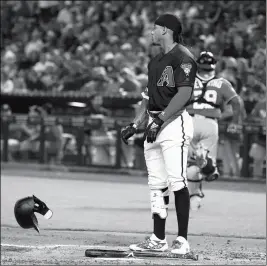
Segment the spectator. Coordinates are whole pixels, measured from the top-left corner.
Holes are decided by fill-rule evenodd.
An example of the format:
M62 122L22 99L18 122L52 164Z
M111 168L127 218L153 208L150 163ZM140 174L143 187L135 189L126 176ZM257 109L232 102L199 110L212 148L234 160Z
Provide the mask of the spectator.
M23 160L29 160L30 156L34 154L38 157L40 151L41 127L40 120L44 118L51 113L51 109L48 104L42 107L36 106L32 106L29 110L28 116L28 120L27 124L23 125L22 128L27 135L26 139L22 140L20 144L20 151ZM63 128L60 122L56 121L56 125L46 126L45 131L45 162L50 162L56 164L60 164L62 159L63 153Z
M240 55L239 54L234 44L233 38L234 37L229 34L225 36L224 49L222 55L222 56L227 57L231 57L236 58Z
M48 30L48 31L45 36L45 38L44 49L48 51L54 49L56 46L57 48L57 37L56 33L52 30Z
M41 111L37 106L33 106L29 108L28 119L27 123L26 124L22 126L22 128L27 135L26 139L20 142L20 151L22 158L22 159L26 161L30 159L30 155L34 153L34 154L38 154L38 153L40 149L40 131L41 127L40 125Z
M4 116L11 116L12 115L12 111L9 105L7 104L3 104L1 107L1 115Z
M97 95L97 93L93 98L89 106L84 110L84 114L87 115L99 115L108 116L112 113L110 111L102 106L103 104L103 99L101 95Z
M5 137L8 137L8 144L7 142L8 148L8 159L9 161L13 161L16 154L19 150L19 141L16 137L9 134L9 135ZM12 111L9 105L7 104L3 104L1 107L1 116L2 118L6 116L9 117L13 116L12 115ZM1 120L1 158L5 158L3 157L4 145L4 127L3 120ZM10 123L10 126L14 125L12 124L14 123Z
M38 3L25 1L23 3L9 4L9 1L4 1L3 7L5 11L0 22L8 28L4 30L3 39L1 46L13 63L3 60L1 69L9 73L9 80L21 76L20 69L26 69L30 72L32 67L43 73L39 77L46 89L61 91L66 87L72 90L81 90L85 83L98 84L97 77L91 77L84 82L78 82L71 86L65 86L66 80L79 80L95 67L105 67L107 84L111 85L109 80L119 80L123 78L117 75L124 67L133 69L136 75L146 74L146 65L149 58L159 53L158 48L151 45L150 33L153 26L152 22L162 12L174 13L180 16L184 23L184 41L191 48L196 57L202 49L208 49L223 57L223 61L229 57L239 60L247 60L246 64L255 74L256 79L264 85L266 81L266 64L264 60L266 56L266 13L261 11L266 10L266 4L259 1L254 1L250 3L231 1L192 2L186 1L182 3L175 1L168 1L163 5L158 1L152 3L136 1L126 4L121 1L116 1L111 3L102 1L39 1ZM56 64L57 68L47 74L42 68L46 60ZM246 84L246 75L243 71L239 78ZM44 59L48 54L53 54L52 59ZM105 56L111 53L113 57L106 60ZM140 92L137 85L136 95ZM107 89L102 89L103 94ZM4 52L1 56L4 60ZM41 84L39 89L43 89Z
M4 71L9 79L13 79L16 75L18 70L17 63L17 57L15 53L11 49L7 49L5 53L4 54L3 61L2 65L3 67L1 71L1 72Z
M266 49L261 49L261 48L257 50L253 57L251 61L253 70L256 78L259 82L263 83L263 85L266 84Z
M263 170L264 166L263 165L264 161L266 161L266 118L267 120L266 113L266 98L264 98L256 104L256 105L252 111L250 117L250 119L254 122L260 123L262 128L258 135L255 137L249 153L250 156L253 160L253 177L256 178L263 177Z
M63 136L63 127L60 121L60 119L57 119L54 125L46 126L45 135L45 153L46 161L57 165L61 164L63 157L63 147L64 143ZM52 110L52 106L50 104L46 104L41 108L44 110L43 115L43 117L48 117L46 116L51 115Z
M39 30L37 29L35 29L32 33L30 43L29 41L25 47L25 55L28 57L30 57L30 54L35 51L36 52L40 53L44 46L44 44L41 38L41 34Z
M24 70L20 70L18 74L14 79L14 91L22 92L27 93L28 91L25 80L25 72Z
M33 5L36 3L29 3L32 5L32 9L37 9L39 13L39 20L40 24L44 26L45 24L49 23L50 19L56 15L58 9L59 1L49 0L50 1L44 0L40 0L39 2L38 0L38 5ZM30 2L34 2L32 1L27 1Z
M141 84L137 79L134 72L131 69L127 68L123 68L121 72L122 81L120 87L123 91L128 92L137 92L141 93Z
M64 7L62 8L58 14L57 18L57 22L64 25L62 26L64 26L68 25L73 24L73 16L71 11L71 7L72 5L71 1L64 1Z
M74 25L68 24L64 29L62 33L61 41L60 43L60 47L63 47L64 51L68 51L72 53L74 52L79 45L80 44L78 39L75 35L74 29L73 26Z
M47 61L46 54L44 53L43 52L40 56L40 60L33 66L33 70L37 73L38 77L41 77L43 73L44 73L46 69L46 65Z
M223 61L223 69L219 74L218 72L218 76L222 77L229 81L237 92L240 93L241 90L243 85L241 80L239 76L238 69L238 64L236 59L232 57L226 57Z
M235 136L232 134L223 133L225 134L220 134L220 141L223 145L220 147L221 155L223 163L223 172L225 176L230 176L235 178L240 176L240 172L242 164L242 160L240 155L240 151L242 146L241 143L242 143L243 137L242 133ZM228 122L231 121L231 118L233 114L233 111L231 106L227 104L224 107L220 121ZM244 105L242 102L243 108L239 123L242 124L242 122L246 120L247 116ZM243 102L241 98L240 100Z
M14 91L14 84L12 80L8 78L8 76L5 72L1 71L1 93L10 93Z
M26 73L25 81L27 88L30 91L38 90L41 91L46 91L47 87L46 86L39 77L35 70L33 70L33 69L29 71L27 75Z

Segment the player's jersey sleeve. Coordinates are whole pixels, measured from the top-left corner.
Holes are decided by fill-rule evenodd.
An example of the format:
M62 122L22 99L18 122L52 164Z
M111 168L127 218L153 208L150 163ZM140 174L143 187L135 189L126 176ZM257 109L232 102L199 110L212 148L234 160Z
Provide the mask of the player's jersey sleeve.
M174 72L174 77L176 88L184 86L194 87L194 84L196 76L197 69L197 65L193 58L186 56L185 55L176 68Z
M223 78L220 79L220 80L222 83L221 89L220 90L223 96L224 101L227 103L233 98L237 96L237 94L230 82Z

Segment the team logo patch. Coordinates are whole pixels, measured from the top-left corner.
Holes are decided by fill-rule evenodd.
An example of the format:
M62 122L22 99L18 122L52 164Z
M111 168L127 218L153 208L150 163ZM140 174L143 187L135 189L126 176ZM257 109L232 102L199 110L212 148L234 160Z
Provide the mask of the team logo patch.
M160 78L157 83L157 86L164 86L175 87L174 76L173 72L173 68L170 66L166 66Z
M182 68L186 76L189 76L190 72L192 68L192 64L190 63L183 63L182 65L181 63L181 68Z

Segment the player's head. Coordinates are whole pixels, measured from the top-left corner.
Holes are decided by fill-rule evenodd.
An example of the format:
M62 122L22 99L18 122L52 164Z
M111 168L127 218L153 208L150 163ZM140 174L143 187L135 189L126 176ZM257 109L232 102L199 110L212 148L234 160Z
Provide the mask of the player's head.
M215 70L217 61L212 53L208 51L204 51L200 53L200 55L196 61L198 66L197 75L203 80L208 80L213 77L215 76Z
M214 57L213 53L212 53L208 51L205 51L201 52L199 57L198 58L196 62L197 62L198 68L200 70L209 72L210 71L214 71L216 66L217 61L216 60Z
M175 15L169 14L163 14L156 19L154 26L154 28L151 33L152 35L152 39L153 43L158 44L160 44L164 39L168 38L172 38L175 42L180 43L182 40L181 34L182 32L182 25L180 21Z

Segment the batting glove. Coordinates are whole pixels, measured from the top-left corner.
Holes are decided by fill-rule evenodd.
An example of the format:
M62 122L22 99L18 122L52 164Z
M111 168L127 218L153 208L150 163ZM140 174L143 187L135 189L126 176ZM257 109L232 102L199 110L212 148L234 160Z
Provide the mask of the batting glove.
M137 131L137 128L135 124L133 123L130 124L121 130L121 137L123 141L127 146L128 144L128 139L132 137Z
M158 117L157 117L147 126L144 137L148 141L146 142L151 143L155 142L157 135L160 130L162 125L165 122L162 120Z

